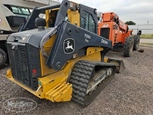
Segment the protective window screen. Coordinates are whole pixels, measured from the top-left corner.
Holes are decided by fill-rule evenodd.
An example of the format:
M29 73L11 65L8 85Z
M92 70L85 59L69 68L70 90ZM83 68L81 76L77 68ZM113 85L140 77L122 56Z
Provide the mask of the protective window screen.
M88 13L84 11L83 11L81 15L81 27L87 30L88 30Z
M89 25L88 30L95 33L96 31L96 25L92 16L89 14L88 18L89 16L88 22L89 20Z
M81 27L92 32L96 33L96 25L93 18L91 14L85 11L82 11L81 16Z

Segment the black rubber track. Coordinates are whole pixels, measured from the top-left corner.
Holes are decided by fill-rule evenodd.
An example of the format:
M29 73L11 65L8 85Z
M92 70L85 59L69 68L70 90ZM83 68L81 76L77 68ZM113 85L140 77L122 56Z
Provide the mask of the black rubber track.
M2 60L0 62L0 67L2 67L5 63L7 60L7 55L4 50L3 51L0 47L0 53L2 56Z
M132 36L128 36L130 37L127 37L125 42L123 52L125 57L130 57L133 50L134 41L134 37Z
M72 84L73 90L72 97L72 101L73 101L85 107L89 105L96 97L101 91L111 80L114 76L115 72L115 67L116 69L115 65L107 63L99 62L95 62L80 60L82 61L78 61L75 65L73 69L70 77L70 81L68 81ZM89 95L86 95L87 90L89 81L90 81L90 79L93 75L95 67L95 66L110 67L112 67L114 71L113 72L112 76L108 77L109 78L105 78L105 80L100 84L98 86L95 91L91 92L93 93Z
M134 51L138 50L140 41L140 35L134 35L134 44L133 49Z

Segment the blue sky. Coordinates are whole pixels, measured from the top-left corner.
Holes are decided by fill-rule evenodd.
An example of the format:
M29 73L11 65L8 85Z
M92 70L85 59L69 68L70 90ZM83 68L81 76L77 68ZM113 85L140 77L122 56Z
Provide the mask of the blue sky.
M135 22L137 24L145 24L150 23L148 24L153 24L153 0L72 0L74 1L78 3L79 3L95 8L100 12L115 12L119 16L121 20L125 22L131 20ZM59 0L61 1L63 0Z

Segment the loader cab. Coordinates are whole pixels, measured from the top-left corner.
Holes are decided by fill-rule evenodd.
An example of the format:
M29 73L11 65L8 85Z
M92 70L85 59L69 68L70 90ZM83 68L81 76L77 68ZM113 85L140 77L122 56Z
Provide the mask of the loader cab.
M27 21L20 30L21 31L27 30L34 29L36 28L35 23L35 19L38 18L44 18L46 21L46 28L54 27L58 25L59 23L63 21L67 21L79 27L81 27L92 32L97 33L97 22L98 22L96 9L85 6L84 5L75 3L67 0L63 0L61 4L57 4L55 5L42 7L38 8L34 8L33 12L32 13ZM40 14L42 14L44 15L40 17Z
M48 15L48 20L46 17L46 21L48 25L48 27L54 27L54 25L56 20L57 14L59 9L53 9L55 10L50 10L49 13L46 11L46 15Z

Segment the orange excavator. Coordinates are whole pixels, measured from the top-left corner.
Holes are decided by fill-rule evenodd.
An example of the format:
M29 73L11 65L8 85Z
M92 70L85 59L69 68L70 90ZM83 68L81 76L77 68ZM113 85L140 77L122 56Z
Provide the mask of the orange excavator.
M99 35L108 39L112 41L112 45L115 46L123 46L123 52L125 57L130 57L133 50L137 50L139 46L141 31L140 29L137 34L138 35L132 35L132 31L134 30L129 30L128 25L127 25L119 19L119 16L113 12L109 12L107 13L103 13L101 17L103 21L99 22L98 27L98 33Z

